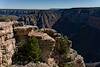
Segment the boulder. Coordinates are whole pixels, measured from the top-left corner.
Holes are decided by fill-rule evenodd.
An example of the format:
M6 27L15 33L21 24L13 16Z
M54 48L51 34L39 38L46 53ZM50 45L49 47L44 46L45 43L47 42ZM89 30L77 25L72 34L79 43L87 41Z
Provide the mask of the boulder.
M16 34L14 35L20 35L21 36L30 34L28 33L31 32L33 30L37 30L39 28L36 26L26 25L28 26L23 26L15 27L14 30Z

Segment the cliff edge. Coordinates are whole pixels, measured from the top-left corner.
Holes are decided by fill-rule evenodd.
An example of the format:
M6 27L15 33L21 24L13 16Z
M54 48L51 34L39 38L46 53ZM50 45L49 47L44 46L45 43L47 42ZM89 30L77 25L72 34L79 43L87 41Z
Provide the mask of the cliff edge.
M0 63L1 67L85 67L85 64L82 56L78 54L75 50L70 47L72 47L72 43L68 38L63 36L59 33L53 29L46 28L40 29L39 30L37 26L26 25L16 26L15 27L15 23L11 22L4 22L0 23L0 36L2 45L1 43L0 48Z

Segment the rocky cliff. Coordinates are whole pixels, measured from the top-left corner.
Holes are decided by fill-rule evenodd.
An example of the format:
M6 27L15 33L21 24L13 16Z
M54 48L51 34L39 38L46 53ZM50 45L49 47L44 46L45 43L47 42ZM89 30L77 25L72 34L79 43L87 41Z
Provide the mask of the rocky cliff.
M28 40L27 39L31 37L31 38L34 37L38 39L40 48L42 52L41 57L42 57L42 61L46 63L48 66L46 67L54 67L52 66L59 67L57 66L62 67L67 67L65 66L71 67L69 66L76 67L85 67L84 60L83 62L83 58L80 54L79 56L76 50L75 52L75 50L71 48L72 42L69 40L65 42L61 35L54 30L49 28L45 28L40 30L35 26L25 25L27 26L19 26L14 28L15 34L16 32L15 37L17 37L16 41L17 40L18 42L17 43L19 46L19 42L23 40L24 43L27 43ZM64 53L61 52L61 50L62 52L64 48ZM40 62L39 67L41 64ZM61 47L62 45L62 49ZM62 43L63 42L65 43Z
M100 9L99 7L95 7L93 8L80 8L64 9L57 9L53 10L55 9L45 10L35 10L29 9L31 10L19 9L1 9L0 12L0 16L5 15L6 16L8 16L9 15L11 20L15 19L27 25L36 25L40 28L44 27L53 28L57 30L59 32L63 34L69 36L67 37L73 41L73 48L77 50L83 57L84 55L85 61L86 62L99 62L100 60L100 51L99 49L100 45L99 47L100 41L99 43L100 37L100 29L99 27L100 23L99 25L100 20L99 22L100 16ZM12 17L13 16L15 17Z
M12 24L14 23L2 22L0 24L0 67L6 67L12 64L12 57L14 53L15 45L15 40L13 30Z
M0 63L1 67L8 67L10 65L12 66L9 67L32 67L32 66L37 67L55 67L53 66L58 67L85 67L85 64L82 56L78 54L75 50L71 48L72 46L72 42L70 40L66 39L54 30L53 29L45 28L40 30L37 26L23 25L25 26L18 26L16 27L14 22L12 26L12 22L2 22L1 24L0 22L1 28L0 26L1 32L0 30L1 41L2 45L1 43L0 53L1 55L0 59ZM27 45L31 45L33 47L32 45L37 44L36 40L37 41L38 39L39 47L36 47L40 49L41 49L41 53L40 55L41 59L40 62L36 63L34 62L36 58L36 57L31 60L30 57L32 54L30 54L29 53L30 53L29 48L30 50L31 48L31 47ZM35 53L36 55L36 56L40 56L33 51L32 53L34 53L34 54L33 56L34 58ZM25 47L25 48L18 49L21 47L23 47L21 46ZM26 59L25 57L22 61L23 56L26 56ZM23 65L19 65L19 63L21 64L26 63ZM29 49L28 50L29 52L27 52L26 48ZM28 56L28 53L30 55L28 58L27 54ZM16 61L18 60L16 59L20 60L21 61ZM32 38L36 38L34 39L32 40ZM33 50L35 49L36 48L32 49ZM19 59L17 58L18 56L19 58ZM31 38L31 41L28 40L30 40ZM16 39L16 44L15 42ZM31 42L30 44L28 43ZM25 53L20 53L23 52ZM28 46L26 47L24 46ZM16 54L17 52L17 56ZM16 60L14 60L15 58ZM10 64L12 64L14 65L12 65ZM33 41L34 40L36 41ZM26 51L23 51L24 50ZM24 60L26 61L23 61Z

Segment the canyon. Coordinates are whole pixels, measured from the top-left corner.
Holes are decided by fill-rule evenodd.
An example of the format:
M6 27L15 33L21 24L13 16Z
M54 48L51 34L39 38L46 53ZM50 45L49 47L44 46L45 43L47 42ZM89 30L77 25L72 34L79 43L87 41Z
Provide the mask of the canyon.
M79 8L63 9L56 9L42 10L28 9L30 10L26 9L0 9L0 16L13 16L17 17L16 19L17 21L26 25L35 25L39 27L40 28L52 28L56 30L60 33L64 35L67 35L69 39L73 42L73 46L72 46L76 51L77 49L77 52L83 56L86 63L99 62L100 60L100 51L99 49L100 45L99 47L100 41L99 43L100 37L100 28L99 24L100 20L100 9L99 7L96 7L92 8Z

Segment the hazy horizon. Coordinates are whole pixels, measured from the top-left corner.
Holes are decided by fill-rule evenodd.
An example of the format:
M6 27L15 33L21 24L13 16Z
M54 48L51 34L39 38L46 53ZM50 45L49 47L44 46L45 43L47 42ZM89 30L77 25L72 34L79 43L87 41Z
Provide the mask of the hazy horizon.
M58 9L66 9L79 8L100 8L100 7L73 7L71 8L45 8L47 9L43 8L0 8L0 10L5 9L9 9L7 10L11 9L14 10L12 9L21 10L50 10L55 9L53 10Z
M70 8L85 7L100 7L100 3L99 5L100 1L100 0L95 0L97 1L93 0L82 0L84 1L80 0L1 0L0 3L0 9L46 9L59 8L63 8L61 9L66 8Z

